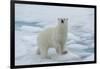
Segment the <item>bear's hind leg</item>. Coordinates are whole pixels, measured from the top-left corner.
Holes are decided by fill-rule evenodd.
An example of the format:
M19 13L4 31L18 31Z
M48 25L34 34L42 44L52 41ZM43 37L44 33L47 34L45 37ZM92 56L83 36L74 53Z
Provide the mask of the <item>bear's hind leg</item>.
M41 55L41 57L44 58L49 58L47 56L48 52L48 48L42 48L40 49Z

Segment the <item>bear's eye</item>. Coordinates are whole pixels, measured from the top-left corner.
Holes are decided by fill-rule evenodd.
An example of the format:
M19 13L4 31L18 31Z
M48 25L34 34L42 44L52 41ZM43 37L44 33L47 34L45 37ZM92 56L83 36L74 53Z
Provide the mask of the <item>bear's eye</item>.
M63 19L62 21L61 19L61 23L64 23Z

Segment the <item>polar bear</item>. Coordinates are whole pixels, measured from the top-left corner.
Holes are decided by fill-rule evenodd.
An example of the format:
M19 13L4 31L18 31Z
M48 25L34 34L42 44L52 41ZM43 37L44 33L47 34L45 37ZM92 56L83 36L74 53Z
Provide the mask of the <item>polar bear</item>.
M68 29L68 18L58 18L58 23L56 27L50 28L47 29L39 33L37 40L38 46L37 53L41 55L43 59L44 58L49 58L47 57L48 53L48 49L51 48L55 48L57 53L61 55L62 54L68 53L66 52L68 51L64 51L64 47L67 37L66 39L67 35L68 31L67 33Z

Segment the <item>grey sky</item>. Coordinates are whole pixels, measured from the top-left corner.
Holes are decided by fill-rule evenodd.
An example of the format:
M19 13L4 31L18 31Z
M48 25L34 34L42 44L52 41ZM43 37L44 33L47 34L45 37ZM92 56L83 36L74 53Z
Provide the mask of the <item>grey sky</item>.
M90 15L94 13L94 9L92 8L85 8L71 7L67 7L53 6L38 5L21 4L15 4L15 20L19 20L24 21L22 20L27 21L32 21L36 20L40 21L38 20L43 21L48 20L46 21L50 20L48 21L53 20L55 20L59 17L67 17L73 20L75 19L73 18L79 17L79 18Z

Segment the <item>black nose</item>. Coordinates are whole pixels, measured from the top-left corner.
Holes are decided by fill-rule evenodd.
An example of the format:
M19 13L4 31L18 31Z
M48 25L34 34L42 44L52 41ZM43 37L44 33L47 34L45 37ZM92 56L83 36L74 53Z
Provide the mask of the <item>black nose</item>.
M61 23L64 23L63 19L62 21L61 19Z

